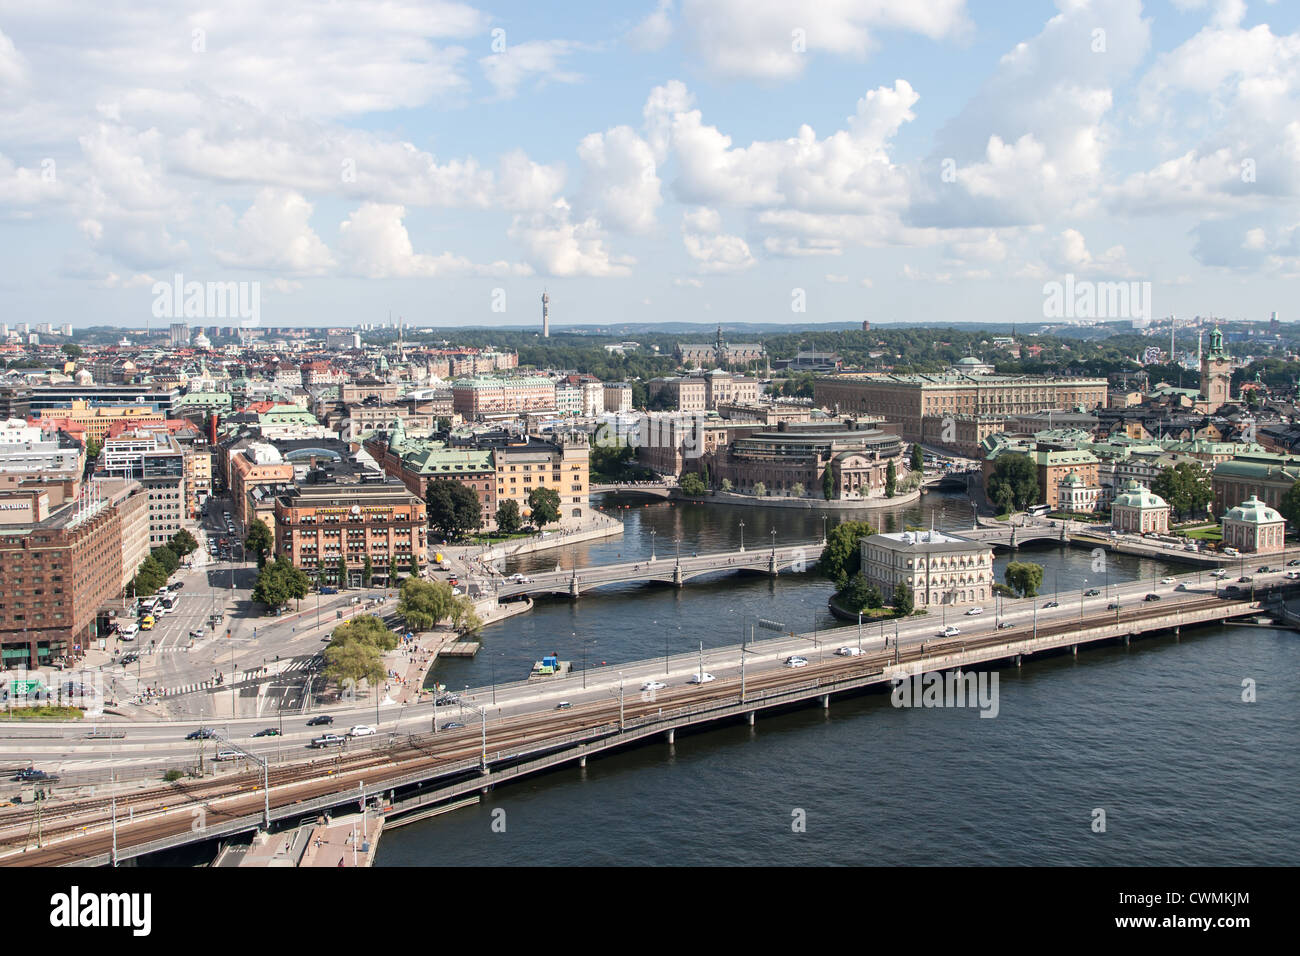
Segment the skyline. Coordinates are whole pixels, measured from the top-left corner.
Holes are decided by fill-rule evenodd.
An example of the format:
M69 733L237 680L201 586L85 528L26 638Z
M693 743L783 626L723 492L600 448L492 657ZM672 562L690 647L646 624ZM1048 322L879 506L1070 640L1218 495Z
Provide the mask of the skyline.
M550 291L552 329L673 321L753 325L1043 323L1052 282L1147 283L1149 315L1288 321L1287 293L1300 268L1300 10L1264 0L1061 0L1004 10L989 2L847 2L789 14L778 4L661 0L621 8L543 11L521 4L399 3L324 9L300 3L178 14L162 3L91 10L0 6L0 242L10 266L0 278L7 323L146 326L156 286L178 273L205 283L256 283L265 326L345 326L401 317L412 327L541 327L541 290ZM208 315L190 325L226 324Z

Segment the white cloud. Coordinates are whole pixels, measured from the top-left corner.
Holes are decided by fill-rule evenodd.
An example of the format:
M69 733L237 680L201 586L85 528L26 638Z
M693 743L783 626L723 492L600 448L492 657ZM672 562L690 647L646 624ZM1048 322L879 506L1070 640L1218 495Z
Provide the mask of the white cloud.
M1046 250L1045 257L1050 265L1064 272L1084 274L1099 274L1118 277L1130 277L1136 274L1126 263L1126 251L1122 245L1116 245L1099 254L1095 255L1088 250L1084 235L1076 229L1066 228Z
M438 277L463 275L486 276L521 276L532 273L527 267L500 261L487 265L478 265L465 258L445 252L437 256L415 252L404 223L405 209L397 205L366 203L351 213L348 219L340 224L338 250L346 270L353 274L375 279L384 278Z
M254 201L240 218L219 241L228 243L228 247L213 250L217 261L224 265L287 272L304 275L321 275L334 265L333 256L310 226L312 207L300 193L267 188L259 191Z
M685 29L707 65L719 74L764 79L787 79L801 74L810 57L828 54L862 61L876 45L875 30L894 30L917 33L935 40L961 33L968 27L964 0L836 0L798 5L780 0L683 0L682 18Z
M515 96L521 85L534 78L539 88L548 82L575 83L583 79L582 74L561 69L561 61L583 47L578 43L562 40L531 40L518 44L508 44L505 50L480 58L479 63L485 76L494 89L498 98L506 99Z
M654 155L648 143L629 127L619 126L602 133L593 133L585 137L578 146L578 154L584 166L584 183L575 203L579 210L597 217L604 225L634 234L646 234L655 227L657 210L662 200Z
M755 260L751 254L747 243L741 237L722 234L711 236L687 233L682 237L687 252L696 263L697 268L702 272L713 273L735 272L747 269L755 265Z
M523 244L538 271L554 276L567 277L574 276L605 277L629 275L633 258L612 256L605 244L603 233L598 222L590 218L572 222L572 208L566 200L559 199L545 212L516 216L508 232L511 238Z
M626 39L633 48L644 51L655 51L665 47L671 38L673 30L672 14L674 5L672 0L659 0L655 10L626 35Z

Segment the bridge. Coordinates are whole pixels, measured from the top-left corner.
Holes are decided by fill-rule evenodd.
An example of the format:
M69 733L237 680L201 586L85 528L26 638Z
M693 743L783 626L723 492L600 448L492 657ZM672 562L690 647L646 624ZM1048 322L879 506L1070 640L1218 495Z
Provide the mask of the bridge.
M590 484L589 489L590 494L606 493L629 494L636 494L665 499L671 497L672 491L677 487L675 483L661 482L629 482L625 483L614 483Z
M1069 538L1066 526L1058 521L1056 528L1047 524L1034 524L1025 526L1002 524L993 527L983 526L974 529L952 532L961 537L990 544L995 547L1016 549L1019 545L1033 541L1052 541L1068 543Z
M757 715L808 703L828 709L834 696L888 688L918 673L961 672L982 666L1020 666L1032 656L1077 652L1084 645L1129 641L1136 636L1266 613L1254 596L1223 594L1193 574L1184 576L1185 591L1171 591L1167 600L1109 609L1074 610L1072 600L1048 613L1022 608L1012 631L994 629L987 620L982 633L935 640L935 620L908 619L909 637L879 645L851 626L816 635L795 635L708 651L716 677L694 687L669 677L667 660L622 664L616 684L608 671L598 672L586 692L587 675L564 678L533 694L526 711L489 716L486 689L478 690L468 726L438 733L391 734L388 743L328 759L120 793L113 799L99 793L43 808L0 809L0 865L104 865L168 849L315 818L319 813L376 799L385 815L422 812L494 786L567 764L584 767L589 756L659 739L672 746L677 729L740 721L754 725ZM636 683L655 673L663 674L662 692L635 694ZM781 666L782 656L793 653L807 655L802 667ZM859 653L840 656L825 650L855 644ZM623 694L623 671L628 672L632 693ZM1148 586L1137 582L1127 588L1138 594ZM555 700L573 701L557 709Z
M700 554L653 555L647 560L531 573L521 582L507 580L499 582L494 592L499 599L525 594L566 594L574 598L595 587L638 582L656 582L681 586L693 578L717 572L750 571L777 577L781 572L796 573L810 569L823 552L824 540L809 543Z

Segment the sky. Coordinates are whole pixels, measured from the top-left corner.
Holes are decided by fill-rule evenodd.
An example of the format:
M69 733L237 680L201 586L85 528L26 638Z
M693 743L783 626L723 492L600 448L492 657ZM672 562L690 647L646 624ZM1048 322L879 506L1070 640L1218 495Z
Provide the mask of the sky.
M170 322L174 284L240 284L264 325L353 325L400 317L413 326L539 325L542 290L549 292L552 327L658 321L793 323L858 321L930 323L1042 321L1052 283L1139 283L1152 316L1297 319L1300 240L1300 3L1233 0L926 0L643 0L621 3L244 0L216 4L173 0L0 2L0 321L134 327ZM234 325L201 295L193 303L189 325Z

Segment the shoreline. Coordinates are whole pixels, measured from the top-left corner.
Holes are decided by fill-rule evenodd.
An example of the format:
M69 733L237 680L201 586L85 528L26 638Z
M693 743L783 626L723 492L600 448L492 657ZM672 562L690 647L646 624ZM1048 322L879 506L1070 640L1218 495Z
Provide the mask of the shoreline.
M878 498L855 500L848 500L781 497L766 496L761 498L732 492L717 491L701 496L687 496L674 489L670 499L695 503L732 505L744 507L762 507L817 511L876 511L917 502L922 498L923 491L919 489L889 498Z

